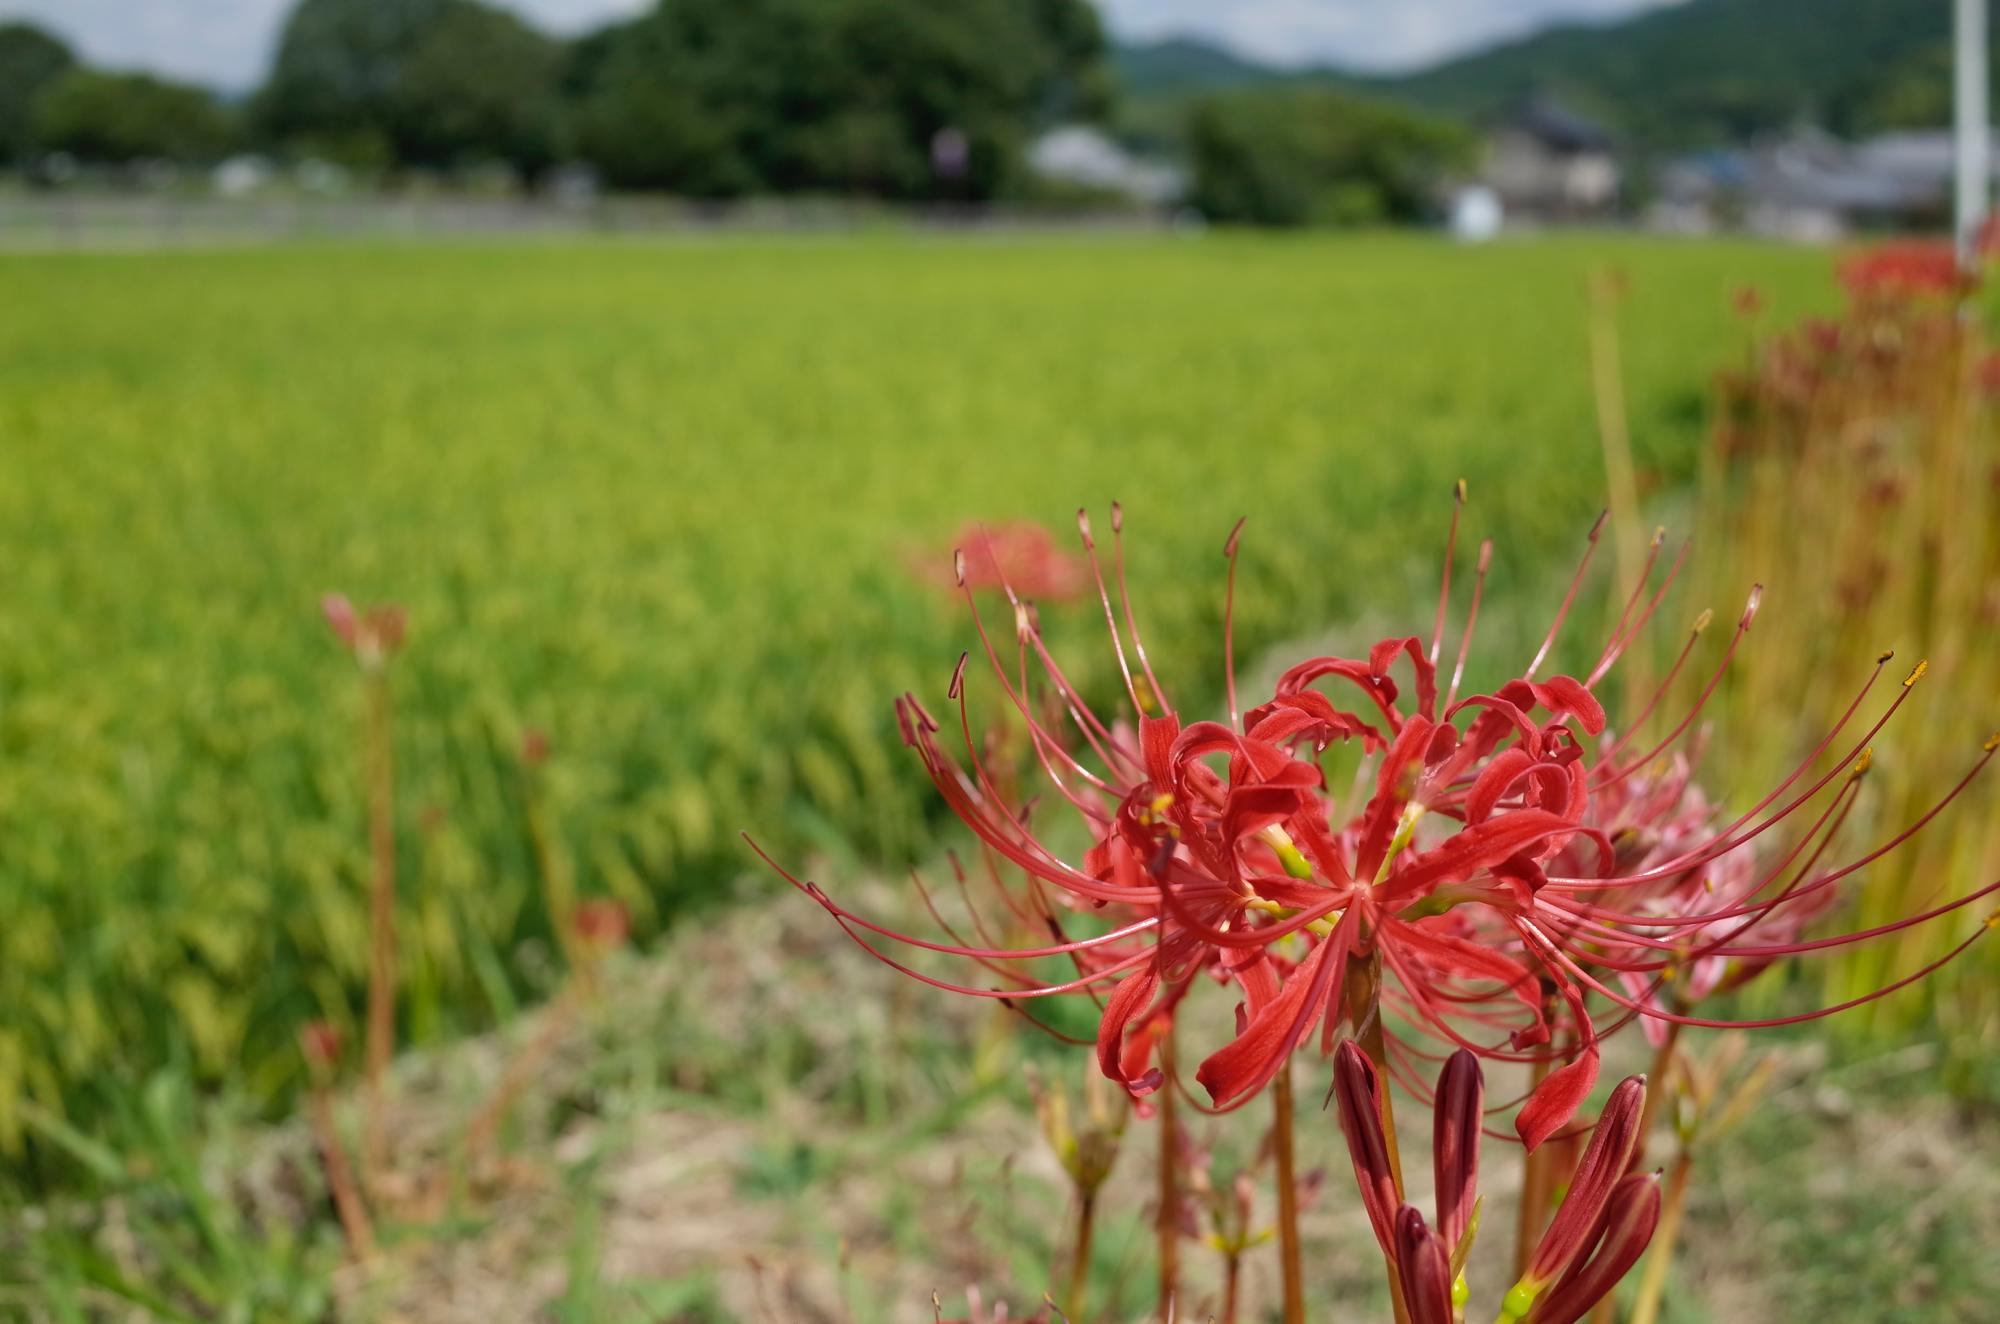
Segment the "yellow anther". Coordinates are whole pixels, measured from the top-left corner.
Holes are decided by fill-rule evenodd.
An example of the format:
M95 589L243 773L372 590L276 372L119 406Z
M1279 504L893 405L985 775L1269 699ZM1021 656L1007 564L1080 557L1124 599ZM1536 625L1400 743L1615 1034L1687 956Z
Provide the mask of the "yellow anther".
M1467 499L1467 481L1461 478L1455 481L1455 500L1462 505Z
M2000 732L1996 732L1987 738L1982 747L1984 752L1993 752L1996 748L2000 748Z
M1872 765L1873 755L1872 746L1867 746L1857 758L1850 774L1856 778L1867 773Z
M2000 909L1997 909L1984 920L1984 927L1987 929L1993 929L2000 928Z
M1173 804L1173 797L1171 793L1163 792L1156 795L1149 803L1148 808L1150 812L1156 816L1164 814Z
M1908 688L1914 685L1928 670L1928 662L1926 658L1918 662L1903 683L1904 688Z
M1692 633L1699 634L1706 630L1713 620L1713 611L1711 607L1702 611L1695 620Z
M1892 648L1881 652L1877 658L1877 665L1882 665L1893 659L1895 652Z

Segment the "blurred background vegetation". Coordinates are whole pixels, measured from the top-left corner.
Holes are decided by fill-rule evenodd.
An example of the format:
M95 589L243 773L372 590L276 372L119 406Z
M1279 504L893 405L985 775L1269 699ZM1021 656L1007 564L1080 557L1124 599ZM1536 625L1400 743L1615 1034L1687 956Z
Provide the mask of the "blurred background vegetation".
M1037 133L1081 122L1192 172L1191 196L1211 219L1361 224L1407 219L1435 203L1426 191L1443 173L1468 167L1478 130L1530 100L1558 99L1614 134L1643 177L1679 152L1735 146L1808 122L1848 138L1945 123L1949 109L1948 7L1929 0L1689 0L1613 24L1563 26L1393 76L1322 67L1270 67L1201 40L1116 41L1086 0L965 0L944 10L912 0L676 0L574 36L556 36L485 0L297 0L260 82L229 95L147 74L87 68L60 36L27 22L0 23L0 164L55 183L75 169L152 162L205 165L242 152L323 164L390 187L417 177L501 168L528 191L549 186L558 166L586 167L606 185L710 200L799 193L958 203L1061 198L1025 164Z
M911 859L939 810L898 745L888 700L906 688L935 697L964 641L960 610L931 577L967 518L1026 518L1064 529L1079 503L1125 502L1156 652L1194 694L1219 691L1220 537L1249 515L1237 635L1247 652L1399 603L1431 579L1453 478L1471 482L1483 526L1503 541L1496 593L1574 549L1603 497L1581 317L1585 274L1607 260L1634 271L1633 419L1647 487L1664 492L1691 475L1712 345L1732 335L1728 293L1755 272L1793 307L1824 297L1823 259L1759 246L1610 241L1501 252L1380 237L1363 242L733 242L570 249L322 250L6 261L0 379L14 480L0 494L0 543L14 572L4 618L0 783L11 885L0 899L0 1133L24 1173L19 1099L80 1111L165 1060L276 1100L298 1083L295 1025L317 1015L344 1022L366 955L358 689L315 612L325 589L408 606L411 642L396 673L409 1028L421 1039L491 1018L522 942L549 939L522 819L520 741L531 728L551 737L550 788L582 890L622 897L649 931L744 871L739 830L888 861ZM1089 684L1108 676L1088 611L1052 608Z

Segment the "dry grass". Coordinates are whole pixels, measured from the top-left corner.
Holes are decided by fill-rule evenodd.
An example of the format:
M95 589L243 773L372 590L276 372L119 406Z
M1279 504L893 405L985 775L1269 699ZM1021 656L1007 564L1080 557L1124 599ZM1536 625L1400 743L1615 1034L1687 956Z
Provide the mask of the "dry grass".
M392 1224L381 1261L340 1278L347 1318L487 1324L558 1320L928 1321L933 1290L952 1307L971 1286L1026 1308L1059 1282L1068 1215L1063 1174L1026 1108L1021 1066L1035 1059L1045 1075L1084 1070L1088 1054L1029 1042L991 1009L918 988L848 947L808 904L779 903L721 913L646 959L621 963L595 1012L568 1025L509 1128L500 1164L469 1179L428 1217ZM1928 1089L1936 1052L1925 1046L1835 1065L1814 1042L1787 1040L1775 1091L1743 1130L1702 1162L1667 1319L1710 1323L1974 1320L2000 1282L1989 1248L2000 1242L2000 1125L1959 1112ZM1301 1119L1306 1162L1328 1167L1326 1190L1305 1220L1308 1275L1316 1300L1345 1319L1385 1316L1378 1268L1330 1114ZM403 1066L397 1078L398 1171L434 1169L509 1054L490 1038ZM1094 1289L1092 1319L1144 1319L1150 1267L1148 1124L1135 1121L1106 1193ZM1504 1145L1487 1146L1488 1230L1471 1272L1477 1302L1496 1292L1519 1165ZM1184 1252L1195 1318L1202 1318L1218 1282L1211 1253L1191 1243ZM1251 1319L1276 1306L1275 1259L1253 1254L1246 1293ZM1644 1044L1630 1040L1606 1077L1643 1066ZM1406 1144L1420 1153L1427 1137L1406 1109ZM1301 1077L1308 1109L1318 1104L1315 1071ZM524 1043L539 1032L532 1017L505 1040ZM1428 1176L1412 1164L1413 1199Z

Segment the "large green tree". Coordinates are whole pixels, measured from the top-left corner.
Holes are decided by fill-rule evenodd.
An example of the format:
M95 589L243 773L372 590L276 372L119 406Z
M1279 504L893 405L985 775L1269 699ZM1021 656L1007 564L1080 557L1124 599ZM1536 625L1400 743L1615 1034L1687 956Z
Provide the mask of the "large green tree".
M47 88L75 66L74 54L62 41L38 27L24 23L0 23L0 164L20 162L32 151L33 104Z
M236 139L230 116L207 90L142 74L73 69L47 88L35 102L31 132L36 146L45 151L63 151L88 161L121 162L144 158L201 161L215 159L228 151Z
M1470 163L1474 145L1468 132L1459 124L1375 100L1319 87L1306 86L1225 94L1197 103L1190 115L1187 135L1193 170L1191 201L1213 220L1269 225L1366 224L1413 219L1423 211L1442 175Z
M1037 123L1100 109L1106 97L1102 32L1084 0L733 0L663 0L651 13L585 38L576 51L569 82L576 98L577 145L617 184L717 197L761 191L827 190L911 199L939 196L993 198L1015 184L1022 145Z
M545 165L558 149L557 83L563 60L561 45L505 10L474 0L299 0L282 30L271 73L256 102L264 130L280 140L368 164L450 165L479 160L507 160L531 172Z

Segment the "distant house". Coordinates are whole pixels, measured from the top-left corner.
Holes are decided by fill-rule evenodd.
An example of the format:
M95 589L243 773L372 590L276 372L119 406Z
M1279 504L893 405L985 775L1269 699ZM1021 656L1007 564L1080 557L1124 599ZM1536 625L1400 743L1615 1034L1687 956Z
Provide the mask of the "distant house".
M1030 170L1042 179L1089 192L1114 195L1144 206L1164 206L1176 202L1186 193L1187 181L1182 170L1137 156L1103 132L1090 126L1074 125L1056 128L1031 143L1026 160Z
M1479 180L1496 194L1508 218L1550 222L1579 221L1605 218L1617 207L1622 183L1614 138L1607 130L1550 99L1538 98L1522 104L1494 124L1488 132Z
M1851 144L1810 125L1759 139L1744 149L1706 152L1670 163L1661 173L1649 220L1658 229L1698 233L1734 227L1769 236L1811 241L1837 238L1855 230L1930 227L1948 222L1953 164L1953 139L1948 131L1900 131ZM1988 169L2000 176L2000 152L1996 152Z

